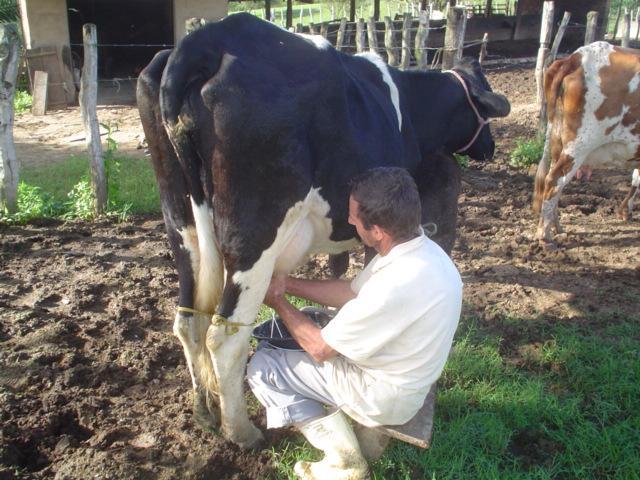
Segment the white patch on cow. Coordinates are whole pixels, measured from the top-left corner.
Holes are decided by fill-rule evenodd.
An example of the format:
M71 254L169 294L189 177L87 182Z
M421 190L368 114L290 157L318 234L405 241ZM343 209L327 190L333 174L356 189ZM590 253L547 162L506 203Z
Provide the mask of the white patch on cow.
M328 40L323 37L319 35L314 35L303 33L296 33L302 38L316 46L320 50L325 50L331 48L331 44Z
M234 313L234 318L238 312L238 320L245 323L254 318L258 308L262 301L272 274L275 272L284 274L292 271L304 261L309 254L321 252L330 253L340 253L358 244L355 239L337 242L331 241L330 236L332 232L331 220L327 217L330 207L328 202L323 199L318 188L311 188L305 199L295 204L288 210L282 223L277 231L275 240L267 250L263 251L257 262L247 271L235 272L232 280L240 286L243 292Z
M388 85L390 92L390 97L396 112L400 132L402 129L402 117L400 109L399 93L398 89L389 72L387 65L377 53L373 52L358 53L356 56L363 57L375 65L380 70L384 82Z
M635 189L629 198L627 205L627 209L629 214L629 218L631 218L632 213L634 206L636 197L640 191L640 172L637 168L633 170L632 177L632 181L631 183L632 189Z
M633 93L637 90L640 85L640 75L636 74L635 74L629 83L629 93Z
M223 285L223 268L221 256L217 246L213 223L213 216L212 211L206 204L198 205L191 199L192 210L197 233L199 256L200 261L198 270L194 271L196 283L196 288L194 305L195 309L206 312L214 312L220 299Z

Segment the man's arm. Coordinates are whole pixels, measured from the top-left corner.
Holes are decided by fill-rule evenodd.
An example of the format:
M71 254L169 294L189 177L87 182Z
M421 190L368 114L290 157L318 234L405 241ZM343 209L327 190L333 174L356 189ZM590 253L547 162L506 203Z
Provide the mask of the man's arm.
M287 277L284 279L286 292L292 295L304 298L320 304L332 307L340 308L349 301L356 297L356 293L351 289L350 281L338 279L326 280L311 280L292 277Z
M285 277L273 277L263 302L274 309L283 321L287 329L300 346L317 362L322 362L331 358L335 357L338 353L325 342L321 335L319 327L303 313L288 302L284 296L286 279Z

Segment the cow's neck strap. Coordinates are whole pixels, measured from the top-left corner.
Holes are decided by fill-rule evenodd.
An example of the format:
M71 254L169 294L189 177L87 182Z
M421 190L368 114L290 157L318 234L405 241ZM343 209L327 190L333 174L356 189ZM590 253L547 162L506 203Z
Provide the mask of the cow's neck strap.
M178 312L182 312L194 314L205 315L211 317L211 323L216 326L224 326L225 330L225 334L230 336L235 334L239 332L239 327L250 327L254 325L250 324L246 324L238 322L231 322L225 317L219 314L212 314L208 312L205 312L194 309L188 307L178 306L177 309Z
M460 74L453 70L447 70L442 73L449 73L453 75L459 82L463 88L465 92L467 100L476 116L478 122L478 126L476 131L471 140L464 146L456 151L455 153L459 153L464 151L471 147L478 137L481 131L486 125L490 123L490 119L486 119L481 116L478 110L471 97L468 87L466 83Z

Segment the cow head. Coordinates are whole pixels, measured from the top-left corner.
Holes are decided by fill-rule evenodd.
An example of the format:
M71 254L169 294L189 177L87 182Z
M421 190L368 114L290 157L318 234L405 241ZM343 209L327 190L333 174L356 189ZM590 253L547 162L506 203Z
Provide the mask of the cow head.
M466 135L461 135L459 145L453 146L458 153L465 154L476 160L487 160L493 157L495 146L490 129L489 124L484 122L490 118L507 116L510 111L510 104L506 97L493 92L477 61L466 59L456 66L455 70L464 80L469 92L471 100L481 118L474 111L472 106L465 100L468 105L468 113L460 124L458 130Z

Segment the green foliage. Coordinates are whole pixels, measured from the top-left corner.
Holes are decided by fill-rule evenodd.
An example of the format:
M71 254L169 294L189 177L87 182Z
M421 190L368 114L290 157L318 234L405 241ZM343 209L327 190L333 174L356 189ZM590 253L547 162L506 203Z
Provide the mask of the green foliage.
M32 104L32 96L28 91L24 90L18 90L15 92L14 103L14 110L17 115L30 111Z
M40 218L55 217L63 211L63 205L59 202L50 194L42 191L41 187L30 185L22 181L18 183L17 200L17 212L11 215L6 211L0 211L0 223L25 223L33 219Z
M94 214L93 204L94 198L90 181L87 177L83 177L72 189L68 194L69 201L65 204L66 208L62 218L69 219L74 219L76 218L86 220L92 218Z
M459 166L463 169L467 169L469 166L469 157L466 155L454 154L454 157Z
M541 159L544 147L544 137L537 137L530 140L516 139L516 146L512 152L510 158L510 165L517 168L527 168L533 164L537 164Z

